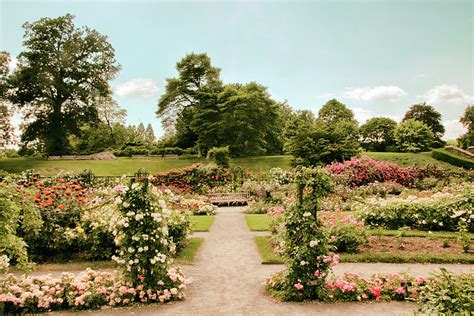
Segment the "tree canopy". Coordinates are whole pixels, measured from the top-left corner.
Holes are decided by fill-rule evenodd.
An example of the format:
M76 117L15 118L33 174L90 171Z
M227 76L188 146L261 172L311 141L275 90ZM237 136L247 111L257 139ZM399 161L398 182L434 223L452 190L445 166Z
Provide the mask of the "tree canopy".
M408 121L406 120L413 119L419 121L425 124L431 131L435 137L433 145L435 147L441 147L445 144L441 139L445 132L445 128L442 124L441 119L442 118L440 113L434 109L434 107L425 103L412 105L410 108L405 114L403 121Z
M9 70L8 65L10 61L10 57L9 53L5 52L0 52L0 149L2 149L12 141L13 137L13 129L11 123L11 110L7 101L8 83Z
M458 141L461 147L463 148L467 148L470 146L474 146L474 105L469 105L471 106L467 106L463 115L460 119L460 121L467 130L467 132L461 136L459 137Z
M379 151L383 152L387 151L387 147L395 145L394 134L397 124L394 120L384 117L378 117L367 120L367 122L360 127L359 131L361 143L365 150L372 151Z
M415 152L426 151L430 150L432 144L435 138L434 135L428 126L422 122L414 119L409 119L404 121L399 124L394 132L395 140L400 151L405 152Z
M16 105L24 109L26 126L21 138L24 143L37 142L44 144L46 152L50 154L63 154L68 152L70 148L68 136L72 134L80 135L80 126L84 123L98 121L98 113L96 104L98 97L107 97L111 92L109 85L109 80L113 79L120 68L115 59L114 50L108 41L107 37L88 27L76 28L73 22L74 17L70 14L56 18L43 18L33 23L27 23L23 25L25 32L23 45L26 49L18 57L19 64L11 79L12 94L9 99Z

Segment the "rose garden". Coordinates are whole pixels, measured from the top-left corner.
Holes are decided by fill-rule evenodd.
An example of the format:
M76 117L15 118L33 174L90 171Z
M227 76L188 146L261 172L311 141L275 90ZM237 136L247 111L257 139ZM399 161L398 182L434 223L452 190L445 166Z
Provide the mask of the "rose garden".
M76 26L72 14L25 23L22 50L16 58L0 50L0 314L65 313L76 312L105 315L140 314L184 314L201 315L228 314L395 315L418 314L471 315L474 310L474 106L463 104L463 115L457 120L445 121L426 95L426 101L411 105L402 118L372 117L360 125L352 108L332 97L317 111L291 107L287 101L275 101L268 88L256 82L223 82L220 71L206 53L190 53L176 63L176 76L167 78L153 111L163 124L162 137L156 140L152 124L127 125L127 111L114 99L128 93L137 97L130 84L120 91L113 83L121 69L108 38L88 26ZM382 89L404 97L407 93L395 86L382 86L367 94L366 88L343 93L341 98L358 97L359 101L379 97ZM140 78L138 86L148 99L160 89ZM456 102L472 100L469 94L449 88ZM449 125L459 127L456 139L445 140ZM391 106L397 97L392 95L387 102Z

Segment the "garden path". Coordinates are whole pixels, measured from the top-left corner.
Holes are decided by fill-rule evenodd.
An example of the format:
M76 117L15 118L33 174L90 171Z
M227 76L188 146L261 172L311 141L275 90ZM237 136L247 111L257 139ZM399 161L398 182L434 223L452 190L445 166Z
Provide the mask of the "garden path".
M416 306L412 304L395 302L389 303L351 303L323 304L314 302L310 303L284 303L275 301L265 293L262 287L262 282L269 276L283 268L281 265L262 265L253 238L254 234L248 230L243 217L242 207L219 208L216 219L209 233L200 235L206 238L193 266L185 266L183 271L194 279L187 292L188 297L185 301L164 305L147 305L136 308L124 308L110 309L88 312L93 315L121 315L125 314L142 315L242 315L353 315L402 315ZM357 272L357 265L349 266L352 272ZM367 268L372 273L374 269Z

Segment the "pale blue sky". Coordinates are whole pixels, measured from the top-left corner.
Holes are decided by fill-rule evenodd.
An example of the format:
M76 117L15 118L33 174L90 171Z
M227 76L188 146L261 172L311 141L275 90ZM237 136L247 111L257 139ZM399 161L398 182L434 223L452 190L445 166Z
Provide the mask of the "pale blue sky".
M335 97L353 109L360 122L371 116L387 115L399 119L411 104L427 101L441 112L448 132L446 138L456 137L462 130L457 122L467 104L474 104L473 23L473 1L269 1L184 1L174 2L148 1L1 1L0 48L16 55L22 50L22 23L35 21L42 17L54 17L70 13L76 16L76 26L87 25L108 36L123 70L112 84L119 104L128 110L128 123L152 123L158 136L162 134L160 123L154 114L158 97L164 90L165 78L175 76L175 63L190 52L207 52L215 66L222 68L221 78L227 83L256 81L268 87L273 97L278 100L287 100L293 108L318 110L328 99Z

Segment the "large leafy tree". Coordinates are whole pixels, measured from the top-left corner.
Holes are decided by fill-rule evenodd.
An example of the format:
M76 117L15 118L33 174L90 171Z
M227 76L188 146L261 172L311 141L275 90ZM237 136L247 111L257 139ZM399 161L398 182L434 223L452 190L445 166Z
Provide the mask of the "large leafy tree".
M295 157L295 162L311 166L349 159L359 153L360 145L358 141L358 134L357 123L351 110L341 103L336 100L329 100L321 109L316 120L307 112L302 112L290 123L286 133L289 138L285 144L286 150Z
M361 144L366 150L371 151L378 151L382 152L386 151L388 146L395 146L394 134L397 124L394 120L384 117L377 117L369 120L364 124L360 127L359 132L360 136Z
M434 109L434 107L425 103L412 105L410 108L405 114L403 121L406 121L412 119L419 121L425 124L431 131L435 137L434 141L432 145L435 147L441 147L445 144L441 139L445 132L445 129L441 121L441 114Z
M351 109L350 109L344 104L335 99L331 99L319 110L317 119L319 124L330 124L342 121L350 122L356 124L357 122Z
M178 77L167 79L166 89L164 94L159 98L158 105L157 115L161 120L166 131L175 131L178 135L178 139L186 140L184 145L188 145L197 141L197 136L190 127L194 117L195 112L201 107L205 107L209 94L216 95L222 90L222 83L220 79L220 69L212 66L210 58L205 54L200 54L190 53L175 65L178 72Z
M244 85L236 84L227 85L218 97L218 106L221 114L220 121L218 125L221 131L221 145L229 146L230 152L232 156L247 156L267 154L271 147L267 140L273 136L274 131L280 130L282 125L280 113L281 105L272 100L265 86L252 82Z
M8 85L9 67L10 57L9 53L5 52L0 52L0 149L2 149L12 141L13 137L13 129L11 123L11 110L8 103L7 99Z
M402 122L398 125L394 133L395 140L400 151L405 152L417 152L430 150L432 144L435 138L435 137L431 130L427 125L420 121L414 119L410 119Z
M73 22L74 17L70 14L56 18L43 18L36 22L24 24L25 33L23 45L27 49L18 56L19 64L12 77L11 83L14 92L10 98L13 103L24 109L25 119L28 123L22 135L23 143L36 142L43 143L48 154L63 154L69 151L68 135L72 134L79 135L81 125L86 122L94 122L98 120L97 108L95 102L98 97L107 97L110 93L109 80L113 79L120 68L115 59L114 50L108 41L107 37L88 27L76 28Z
M463 148L467 148L471 146L474 146L474 105L469 105L465 110L464 115L460 118L460 122L467 128L467 132L458 139L459 145Z

